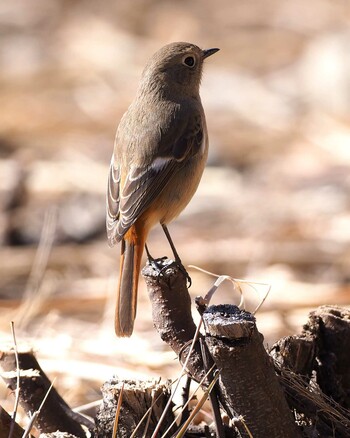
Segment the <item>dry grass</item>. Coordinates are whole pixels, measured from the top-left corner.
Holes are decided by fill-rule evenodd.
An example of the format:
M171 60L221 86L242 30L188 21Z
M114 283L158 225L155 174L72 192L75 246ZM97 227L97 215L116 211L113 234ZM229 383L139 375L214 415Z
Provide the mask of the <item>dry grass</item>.
M349 176L350 119L347 51L350 10L346 2L262 0L258 3L224 0L219 7L209 0L160 4L155 1L139 1L137 9L127 1L96 3L82 0L73 7L55 0L34 0L34 4L21 0L0 7L3 46L0 51L0 286L0 339L12 343L10 322L14 320L18 344L30 342L43 368L54 378L61 395L74 407L100 399L99 387L109 376L176 378L180 370L176 359L154 332L145 287L141 279L138 315L132 339L115 339L113 328L114 303L120 251L108 249L104 231L104 198L108 168L116 125L133 97L142 68L150 54L168 41L185 40L222 48L214 62L207 65L201 87L211 141L209 163L197 193L186 211L170 228L183 262L220 274L272 285L270 294L257 315L257 325L269 345L282 336L299 332L309 311L322 304L349 306L350 239ZM191 271L193 282L191 296L203 295L212 285L212 279L201 272ZM150 236L151 253L161 257L170 252L159 229ZM229 285L222 284L212 303L225 302L239 304ZM242 285L246 308L253 312L263 297ZM15 399L2 384L0 388L0 404L10 413Z

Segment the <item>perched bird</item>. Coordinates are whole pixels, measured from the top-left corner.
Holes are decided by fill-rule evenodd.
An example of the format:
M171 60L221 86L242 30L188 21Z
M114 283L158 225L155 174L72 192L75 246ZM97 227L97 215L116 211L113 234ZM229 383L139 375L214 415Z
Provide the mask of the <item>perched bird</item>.
M157 223L161 224L172 247L176 260L180 262L166 226L171 221L178 216L188 203L196 191L206 163L208 151L208 139L205 116L199 94L204 59L220 50L216 48L203 50L193 44L182 42L167 44L153 55L144 69L135 99L121 119L116 136L114 150L110 167L107 198L107 235L110 246L121 241L121 251L120 272L115 319L115 329L117 336L131 336L136 313L138 282L141 260L149 231Z

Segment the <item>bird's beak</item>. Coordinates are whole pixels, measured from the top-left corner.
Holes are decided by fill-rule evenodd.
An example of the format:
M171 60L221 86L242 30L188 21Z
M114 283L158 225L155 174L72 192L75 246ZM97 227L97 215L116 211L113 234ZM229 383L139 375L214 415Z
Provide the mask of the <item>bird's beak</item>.
M203 58L204 59L214 54L220 50L219 48L213 48L209 49L206 49L202 50Z

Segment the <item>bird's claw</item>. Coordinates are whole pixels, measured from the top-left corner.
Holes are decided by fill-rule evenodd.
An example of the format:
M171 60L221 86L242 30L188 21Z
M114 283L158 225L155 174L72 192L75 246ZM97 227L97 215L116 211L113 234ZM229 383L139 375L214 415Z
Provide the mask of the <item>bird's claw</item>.
M192 284L192 280L183 264L182 264L180 260L180 262L175 261L174 263L177 264L177 265L179 269L185 277L187 281L188 284L187 287L190 288Z
M164 264L164 261L168 258L166 257L162 257L158 259L148 258L148 262L157 273L157 278L158 282L159 282L162 275L165 270L172 266L177 266L186 279L187 283L187 287L190 288L192 284L192 280L182 262L180 261L175 260L175 261L172 260L168 263Z

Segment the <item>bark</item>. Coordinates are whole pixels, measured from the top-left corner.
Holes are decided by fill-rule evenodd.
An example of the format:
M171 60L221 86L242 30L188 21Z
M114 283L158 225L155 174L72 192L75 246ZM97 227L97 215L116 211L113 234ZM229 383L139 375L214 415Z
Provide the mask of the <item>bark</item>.
M104 384L102 388L103 402L97 415L96 420L96 430L98 438L102 438L111 437L116 416L116 409L122 386L123 385L121 410L118 419L118 425L117 434L118 438L129 438L141 422L140 426L136 433L135 438L150 437L156 426L170 396L170 389L169 384L160 383L154 380L147 381L121 380L114 378ZM159 436L160 437L174 419L171 408L161 428ZM144 416L152 406L150 414L143 419Z
M146 282L149 296L152 306L152 313L153 323L161 338L165 342L172 348L179 358L180 362L183 364L187 357L197 328L193 320L191 312L191 301L186 284L186 279L182 271L174 264L167 267L168 259L158 259L157 264L165 266L161 273L151 265L148 264L141 272ZM199 382L205 374L205 369L202 358L200 345L197 341L188 363L187 368L191 377Z
M213 308L207 309L203 314L207 333L205 340L211 354L210 360L214 359L217 367L220 371L220 400L230 418L237 418L237 411L255 438L276 437L295 438L299 436L299 430L295 424L274 371L273 363L263 347L263 337L257 331L254 317L231 306L221 306L218 312ZM179 355L182 362L184 349L188 347L197 331L191 315L191 302L186 285L186 281L180 269L175 264L165 268L160 272L149 264L143 271L152 305L153 322L162 339ZM199 347L194 352L188 366L190 374L199 380L205 368ZM236 425L242 436L246 436L243 421L238 421ZM166 267L167 261L162 259L161 263Z
M286 398L291 408L295 411L299 421L304 427L304 431L307 436L313 436L317 432L320 437L327 437L348 438L350 426L350 415L348 410L350 393L349 383L350 363L349 351L350 345L350 310L333 306L321 306L310 314L301 334L283 338L274 344L270 352L270 356L274 359L276 368L281 383L285 389Z
M297 438L300 434L285 399L283 391L275 374L272 360L268 355L263 345L263 337L258 331L255 323L255 319L250 313L239 310L236 306L226 305L210 306L203 314L206 332L206 341L210 352L220 372L220 385L226 397L228 406L238 412L254 438L281 438Z
M153 265L149 264L141 271L146 283L152 307L152 316L154 325L162 340L172 348L179 358L182 365L185 361L189 354L197 328L193 320L191 312L191 299L187 287L187 279L183 271L178 265L164 258L156 260L158 268ZM187 363L187 371L189 376L198 382L207 374L207 377L202 384L206 386L213 380L213 371L208 372L214 364L214 362L200 333ZM219 403L224 404L225 402L217 383L209 396L212 406L217 436L234 436L232 427L229 434L222 424L219 408ZM158 269L163 266L161 273Z
M314 336L316 345L317 357L317 382L323 393L330 397L345 408L350 410L350 310L334 306L322 306L310 313L309 321L304 327L304 333Z
M87 424L91 427L93 423L87 423L86 419L78 414L74 413L53 387L52 388L38 417L35 424L39 431L45 433L55 432L59 430L72 434L79 438L85 438L86 434L82 428L80 423ZM20 404L28 415L33 412L38 410L51 385L50 381L39 365L36 359L31 351L18 352L19 360L19 366L21 371L20 384ZM17 385L16 364L14 350L0 352L0 365L3 371L2 378L11 390L15 390Z
M8 438L10 435L11 426L12 420L10 415L0 406L0 438ZM24 431L16 422L13 429L12 438L22 438Z
M315 365L316 355L316 347L315 338L309 334L304 334L292 336L284 337L274 344L270 351L271 356L277 364L279 369L285 369L293 371L295 374L302 375L305 379L310 378Z

